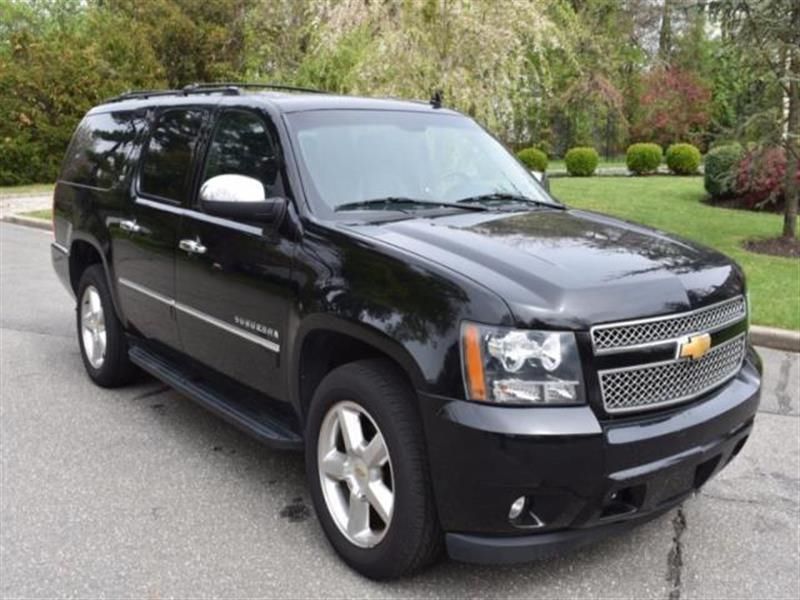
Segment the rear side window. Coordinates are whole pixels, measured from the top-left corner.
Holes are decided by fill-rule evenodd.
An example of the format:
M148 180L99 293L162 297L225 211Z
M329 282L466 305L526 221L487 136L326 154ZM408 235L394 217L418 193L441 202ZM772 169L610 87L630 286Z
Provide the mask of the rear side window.
M106 189L114 187L125 179L127 157L136 139L137 132L144 126L144 119L131 111L94 114L85 117L74 134L65 159L61 179L72 183Z
M180 202L184 199L190 179L193 155L203 123L204 111L197 109L170 110L161 114L155 123L142 163L140 179L140 190L146 194Z

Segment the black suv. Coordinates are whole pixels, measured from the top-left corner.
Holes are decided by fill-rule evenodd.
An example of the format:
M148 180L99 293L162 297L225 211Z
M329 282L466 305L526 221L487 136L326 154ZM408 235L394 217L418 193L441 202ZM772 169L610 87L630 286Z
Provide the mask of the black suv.
M741 269L723 255L645 227L567 207L552 198L522 165L472 119L433 103L349 97L224 85L198 85L178 91L128 93L91 110L76 129L55 192L53 262L58 275L77 299L77 334L86 371L99 386L124 385L140 367L272 447L304 450L311 496L326 536L348 564L368 577L387 578L412 572L446 551L457 560L495 563L529 560L622 530L663 513L703 485L739 452L751 431L760 393L760 362L748 340L748 302Z

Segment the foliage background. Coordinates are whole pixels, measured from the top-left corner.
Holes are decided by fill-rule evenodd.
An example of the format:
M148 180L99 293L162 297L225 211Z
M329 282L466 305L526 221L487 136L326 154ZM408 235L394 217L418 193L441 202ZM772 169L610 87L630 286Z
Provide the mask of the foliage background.
M757 140L763 133L753 116L782 110L783 95L776 79L767 77L749 47L735 43L739 26L731 11L719 10L719 2L661 0L0 0L0 185L53 180L74 126L89 107L127 89L177 87L199 81L244 80L282 82L339 92L427 99L434 90L442 90L446 103L475 117L513 148L537 146L555 158L576 145L591 145L607 156L621 154L630 142L653 141L662 145L690 141L706 148L736 132L740 141Z

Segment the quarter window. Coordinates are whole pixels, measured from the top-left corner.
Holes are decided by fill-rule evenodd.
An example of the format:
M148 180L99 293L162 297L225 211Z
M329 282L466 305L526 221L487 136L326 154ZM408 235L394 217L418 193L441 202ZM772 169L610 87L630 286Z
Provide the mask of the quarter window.
M140 188L143 193L176 201L183 201L190 182L192 159L203 122L204 111L193 109L189 110L171 110L161 114L155 125L145 153L141 171Z
M215 130L208 154L203 181L216 176L226 174L234 174L252 177L261 181L264 186L267 197L284 194L279 172L279 163L277 150L264 121L255 114L239 111L232 111L222 115Z
M72 183L105 189L115 187L125 179L126 171L127 157L136 139L137 131L144 126L144 119L130 111L93 114L85 117L76 130L66 156L61 179Z

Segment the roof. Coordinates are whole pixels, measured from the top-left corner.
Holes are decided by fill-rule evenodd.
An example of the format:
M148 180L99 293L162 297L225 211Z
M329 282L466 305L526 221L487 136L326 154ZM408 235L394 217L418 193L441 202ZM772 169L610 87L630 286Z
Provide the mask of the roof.
M173 106L206 104L215 105L219 103L221 98L235 99L237 104L241 104L243 100L252 100L254 105L261 104L269 104L286 113L319 110L351 109L360 110L387 110L425 112L433 111L451 114L458 114L448 109L435 107L429 102L388 98L377 98L323 93L308 89L256 84L195 84L179 90L148 90L128 92L105 102L89 112L106 112L110 110L130 110L147 106Z
M454 111L443 108L435 109L430 103L416 100L406 100L394 98L382 98L326 94L316 94L263 92L255 95L267 96L271 102L283 112L297 112L313 110L353 109L372 110L395 110L429 112L434 110L454 114Z

